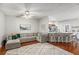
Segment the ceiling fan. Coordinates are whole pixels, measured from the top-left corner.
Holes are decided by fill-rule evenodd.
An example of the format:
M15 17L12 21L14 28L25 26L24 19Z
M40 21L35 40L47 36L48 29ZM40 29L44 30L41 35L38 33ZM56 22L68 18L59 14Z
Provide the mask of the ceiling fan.
M39 14L36 9L34 10L31 8L32 4L24 4L25 8L24 6L25 10L23 12L19 13L16 17L20 17L27 16L25 17L31 16L35 16L39 15Z
M25 8L24 6L25 10L23 12L19 13L16 17L23 17L23 16L27 17L32 16L30 17L36 16L40 16L41 15L42 17L41 12L40 10L39 12L39 8L34 8L33 9L32 4L28 3L30 4L24 4Z
M26 11L23 12L25 13L22 13L16 16L17 17L29 16L30 15L30 11L28 10Z
M25 10L21 13L16 16L17 17L28 16L30 15L30 8L31 4L26 4L28 5L24 4L24 6Z

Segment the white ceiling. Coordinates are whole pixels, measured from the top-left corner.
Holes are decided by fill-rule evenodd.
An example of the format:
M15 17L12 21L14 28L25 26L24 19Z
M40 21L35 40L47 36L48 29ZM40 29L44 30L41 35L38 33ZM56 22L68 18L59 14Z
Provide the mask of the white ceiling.
M52 19L54 20L61 21L62 20L66 20L74 18L78 18L79 16L79 4L74 3L76 4L72 3L73 4L69 3L3 3L5 4L0 4L0 8L6 15L17 16L17 15L25 13L26 10L29 10L31 15L36 16L42 17L43 16L50 16L50 19L54 18Z

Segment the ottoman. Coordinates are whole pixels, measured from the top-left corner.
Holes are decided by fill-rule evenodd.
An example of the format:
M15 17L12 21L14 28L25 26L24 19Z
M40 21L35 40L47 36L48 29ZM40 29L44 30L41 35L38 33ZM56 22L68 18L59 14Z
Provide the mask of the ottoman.
M8 40L5 46L6 50L8 50L21 47L20 40L18 39L14 39L16 40Z

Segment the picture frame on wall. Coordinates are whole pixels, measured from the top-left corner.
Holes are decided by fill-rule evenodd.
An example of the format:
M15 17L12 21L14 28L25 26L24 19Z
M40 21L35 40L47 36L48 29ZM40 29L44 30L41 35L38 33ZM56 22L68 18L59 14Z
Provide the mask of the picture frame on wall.
M31 24L20 24L19 28L21 29L19 30L31 30Z

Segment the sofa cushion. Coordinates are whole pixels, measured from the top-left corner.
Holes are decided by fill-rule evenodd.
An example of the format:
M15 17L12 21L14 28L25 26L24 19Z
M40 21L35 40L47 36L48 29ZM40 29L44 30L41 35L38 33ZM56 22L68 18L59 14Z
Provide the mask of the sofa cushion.
M31 33L23 33L22 32L21 37L32 37L34 35Z
M19 39L15 39L17 40L8 40L5 46L5 47L7 50L17 48L21 47L21 44Z
M26 35L27 34L23 33L19 35L22 37L25 37Z
M22 42L20 43L24 42L27 42L35 40L35 37L23 37L18 39Z
M28 33L27 35L26 33L26 37L32 37L34 35L32 33Z

